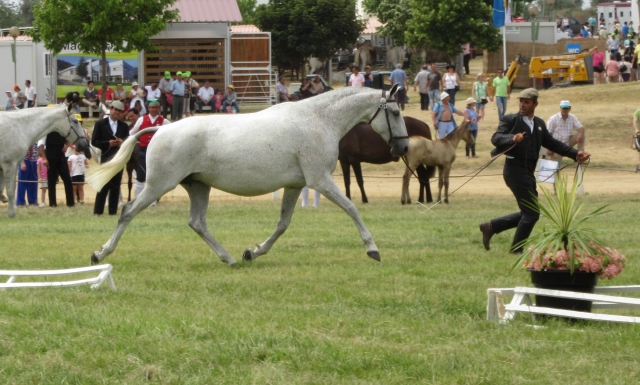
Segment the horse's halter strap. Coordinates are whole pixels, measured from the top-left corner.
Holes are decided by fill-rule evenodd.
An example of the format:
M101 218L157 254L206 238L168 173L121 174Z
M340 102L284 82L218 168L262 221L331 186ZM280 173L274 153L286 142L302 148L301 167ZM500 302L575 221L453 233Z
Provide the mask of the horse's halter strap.
M68 133L64 138L67 139L70 135L72 131L75 132L75 130L73 124L70 119L71 114L69 113L68 112L67 116L70 127L70 129ZM82 138L76 131L76 140L70 145L74 145L78 142L77 141L83 138L87 139L86 138L86 136L82 136Z
M410 137L406 136L393 136L390 124L390 119L389 119L387 103L386 104L387 99L384 90L382 90L382 98L385 99L385 103L379 105L379 107L367 124L371 125L371 123L376 117L381 110L385 110L385 115L388 127L389 135L389 139L388 143L389 145L395 140L407 139Z

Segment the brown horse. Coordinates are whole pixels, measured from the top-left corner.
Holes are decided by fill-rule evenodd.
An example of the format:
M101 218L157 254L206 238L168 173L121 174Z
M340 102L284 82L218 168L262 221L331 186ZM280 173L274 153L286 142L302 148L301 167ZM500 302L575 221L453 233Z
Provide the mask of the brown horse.
M400 160L391 154L389 145L366 123L359 123L343 137L339 143L339 159L343 174L346 191L345 195L350 199L350 167L352 167L361 193L363 203L369 203L364 189L362 173L360 163L384 164ZM417 170L420 183L420 191L419 202L425 201L423 191L426 191L427 202L432 202L432 197L428 180L435 174L435 166L425 168L421 166ZM420 120L410 117L403 117L405 122L408 136L420 136L431 139L431 134L429 126Z
M461 139L471 146L475 143L472 132L468 128L470 121L466 121L444 138L439 140L432 141L418 136L410 137L409 144L409 150L406 155L407 165L403 178L401 204L411 203L409 192L409 185L411 174L411 170L415 170L419 165L432 166L437 166L439 171L438 194L438 203L441 199L443 185L445 189L445 197L444 202L448 204L448 200L449 178L452 164L456 158L456 150Z

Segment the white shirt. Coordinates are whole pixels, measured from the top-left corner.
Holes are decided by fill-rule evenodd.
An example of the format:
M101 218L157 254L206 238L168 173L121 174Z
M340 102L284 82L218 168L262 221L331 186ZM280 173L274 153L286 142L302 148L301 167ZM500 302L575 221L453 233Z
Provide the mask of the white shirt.
M128 134L133 135L140 131L140 128L143 122L144 117L140 117L136 122L134 126L130 131ZM155 122L160 115L154 117L150 115L149 114L149 118L152 124L155 123ZM165 118L163 122L163 126L171 123L169 120Z
M201 87L198 92L198 97L201 97L203 100L208 101L213 97L215 91L212 87L208 87L208 89L205 85L205 87Z
M145 86L145 88L147 91L147 99L155 99L159 100L161 96L161 92L159 88L157 86L156 89L157 90L153 91L151 86Z
M33 87L28 87L27 89L26 87L25 93L28 101L32 101L35 99L36 95L36 89Z
M533 118L534 117L530 118L526 116L523 116L522 118L525 123L529 126L532 135L534 128L534 122Z
M110 126L112 132L114 136L116 135L117 131L117 127L118 125L117 120L115 121L112 120L110 116L108 119Z
M146 109L144 103L144 101L138 96L136 96L132 98L130 102L130 108L135 108L136 101L140 101L141 107L140 112L139 110L140 115L145 115L146 113Z

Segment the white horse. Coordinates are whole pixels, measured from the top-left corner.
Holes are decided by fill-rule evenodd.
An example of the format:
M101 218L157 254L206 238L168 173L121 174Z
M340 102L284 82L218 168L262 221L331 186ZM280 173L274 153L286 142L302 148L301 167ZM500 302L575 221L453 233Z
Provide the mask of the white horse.
M404 48L399 46L397 47L390 46L387 50L386 56L387 62L387 68L395 69L396 64L403 64L405 59L405 52Z
M24 158L30 146L34 145L38 140L55 131L73 143L79 151L84 151L89 145L83 129L75 115L71 105L66 109L60 106L55 106L51 108L32 108L0 113L0 196L5 185L8 197L8 217L15 217L15 199L16 177L19 164Z
M206 217L211 187L230 193L243 196L255 196L269 193L284 187L280 217L276 230L268 239L252 250L248 249L243 253L243 260L253 260L267 252L288 227L298 198L303 187L307 186L318 191L345 211L355 223L364 242L368 256L380 261L379 251L353 203L337 187L331 175L336 166L339 140L357 123L368 122L391 146L392 153L400 157L409 149L405 123L393 98L399 86L395 85L388 93L378 91L366 88L348 87L294 103L283 103L257 113L189 118L163 127L146 129L127 139L112 160L97 167L88 179L90 185L97 191L125 166L139 136L157 131L148 148L147 157L147 184L142 193L124 207L116 229L108 242L92 255L92 263L98 263L114 251L120 238L127 226L136 215L164 194L181 184L191 199L190 226L213 250L224 263L235 264L235 260L229 253L207 230Z
M371 63L371 51L373 51L376 49L372 45L370 40L366 40L356 51L355 56L354 61L355 59L355 64L361 71L365 71L364 70L368 63Z

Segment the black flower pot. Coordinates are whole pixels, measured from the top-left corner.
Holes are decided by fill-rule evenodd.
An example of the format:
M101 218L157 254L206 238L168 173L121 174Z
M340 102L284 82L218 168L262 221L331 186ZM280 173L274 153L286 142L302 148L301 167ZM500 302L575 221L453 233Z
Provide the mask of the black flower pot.
M553 290L560 290L587 293L593 293L598 280L598 273L589 273L581 271L576 271L572 274L567 270L547 270L541 271L529 270L531 273L531 278L533 285L537 288ZM592 301L579 300L567 298L561 298L536 295L536 306L568 310L572 310L586 312L591 312L592 305Z

